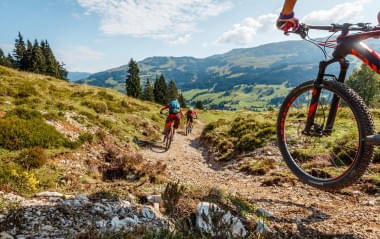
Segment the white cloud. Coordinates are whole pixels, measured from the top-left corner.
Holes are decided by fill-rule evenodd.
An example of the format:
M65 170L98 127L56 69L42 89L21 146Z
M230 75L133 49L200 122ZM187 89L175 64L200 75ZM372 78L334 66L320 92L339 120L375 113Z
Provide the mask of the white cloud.
M64 49L57 49L57 53L59 61L63 61L66 65L67 69L70 71L79 71L94 72L99 70L99 66L103 63L102 61L104 54L101 52L97 51L85 46L74 46L76 47L71 47Z
M364 9L364 5L372 1L373 0L358 0L339 4L329 9L313 11L302 18L302 22L309 24L326 24L337 23L350 22L354 22L359 20L361 14Z
M169 43L172 45L179 45L187 43L190 39L191 41L191 34L188 34L181 36L174 40Z
M217 43L223 43L239 45L245 45L251 43L258 32L263 32L274 29L275 20L276 22L277 15L270 13L271 14L262 15L256 19L249 17L244 19L241 23L233 25L232 29L225 32L222 35L217 41Z
M186 39L190 39L189 34L195 32L197 23L206 18L212 16L216 16L222 13L232 7L232 3L228 0L76 0L80 5L87 10L87 13L95 13L101 16L100 30L106 34L113 35L130 35L140 37L145 37L157 39L166 39L170 41L178 40L180 42Z

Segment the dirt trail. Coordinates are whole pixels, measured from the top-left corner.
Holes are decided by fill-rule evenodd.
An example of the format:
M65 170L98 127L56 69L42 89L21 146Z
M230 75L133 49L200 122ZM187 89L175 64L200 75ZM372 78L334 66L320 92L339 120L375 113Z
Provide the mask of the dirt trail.
M218 187L230 193L238 195L247 199L259 207L262 207L274 215L267 223L271 228L288 235L297 235L303 238L380 238L380 195L371 195L355 190L346 195L342 193L331 193L320 191L296 181L295 184L285 183L280 186L262 186L263 177L252 176L241 173L231 166L219 166L207 160L207 154L199 144L198 139L203 125L197 125L193 133L189 137L183 134L184 129L179 129L169 151L165 153L158 143L151 147L146 148L141 152L145 158L151 161L162 161L168 165L168 175L173 180L180 180L182 184L203 186ZM271 156L280 157L278 152L268 152Z

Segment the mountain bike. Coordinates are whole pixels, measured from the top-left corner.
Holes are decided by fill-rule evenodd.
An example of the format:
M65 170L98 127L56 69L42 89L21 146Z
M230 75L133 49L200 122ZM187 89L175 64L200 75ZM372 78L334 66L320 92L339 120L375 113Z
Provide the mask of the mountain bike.
M281 153L286 163L293 173L303 182L317 188L329 191L337 190L350 185L356 181L365 173L372 159L375 145L380 145L380 135L376 134L373 120L369 110L362 98L345 84L346 75L349 64L346 58L350 54L356 56L380 75L380 56L361 40L380 37L380 26L374 27L364 23L354 24L345 23L345 24L333 24L329 26L313 26L302 24L295 33L299 35L304 39L318 46L324 53L326 59L319 63L319 71L316 79L303 83L292 90L283 102L279 112L277 124L277 139ZM323 41L312 39L308 34L310 30L323 30L332 32L331 36ZM338 76L326 73L326 68L334 63L340 63L340 72ZM327 48L333 48L332 57L327 57ZM336 39L330 41L335 33L341 33Z
M166 130L165 133L163 141L165 146L166 151L169 150L170 147L173 140L174 124L174 122L172 122L170 126L169 130ZM166 122L165 124L165 129L166 127Z
M193 128L193 123L189 120L188 122L187 120L185 134L186 136L190 134L192 132ZM198 118L193 118L196 119Z

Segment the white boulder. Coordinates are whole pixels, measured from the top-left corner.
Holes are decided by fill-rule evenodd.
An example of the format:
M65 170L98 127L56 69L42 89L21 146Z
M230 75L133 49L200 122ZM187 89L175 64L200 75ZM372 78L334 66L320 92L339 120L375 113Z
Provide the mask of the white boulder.
M196 225L199 230L203 232L208 233L212 236L220 236L229 238L230 237L241 238L247 236L247 231L239 218L232 215L230 211L226 212L218 207L216 204L205 202L201 202L197 207L197 212Z

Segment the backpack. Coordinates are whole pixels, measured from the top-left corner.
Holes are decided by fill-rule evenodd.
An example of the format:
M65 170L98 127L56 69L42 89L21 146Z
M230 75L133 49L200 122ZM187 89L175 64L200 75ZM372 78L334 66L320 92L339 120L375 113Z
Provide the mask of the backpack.
M180 105L178 101L179 100L174 100L170 102L169 105L169 113L172 114L176 114L180 112Z

